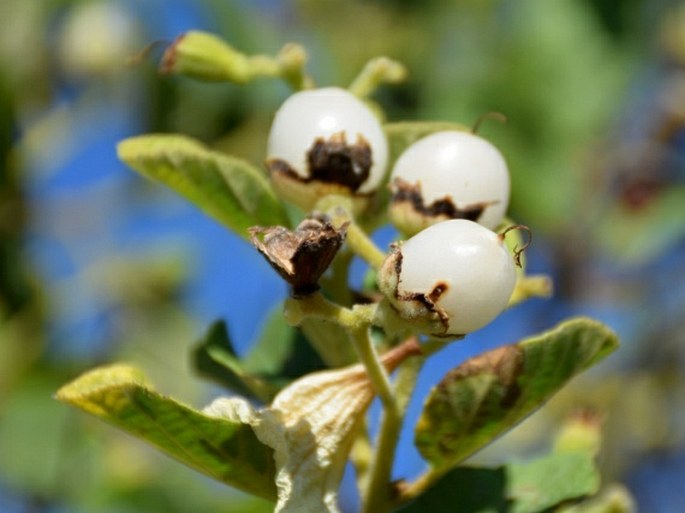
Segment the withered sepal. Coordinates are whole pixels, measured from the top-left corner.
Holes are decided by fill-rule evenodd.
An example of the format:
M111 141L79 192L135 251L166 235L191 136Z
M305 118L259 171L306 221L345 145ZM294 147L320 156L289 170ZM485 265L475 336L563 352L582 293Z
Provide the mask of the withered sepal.
M313 215L300 223L294 231L280 226L268 227L253 227L249 229L252 243L271 265L292 287L293 296L298 297L309 295L319 289L318 280L328 267L344 242L348 223L343 224L340 228L334 227L325 215Z

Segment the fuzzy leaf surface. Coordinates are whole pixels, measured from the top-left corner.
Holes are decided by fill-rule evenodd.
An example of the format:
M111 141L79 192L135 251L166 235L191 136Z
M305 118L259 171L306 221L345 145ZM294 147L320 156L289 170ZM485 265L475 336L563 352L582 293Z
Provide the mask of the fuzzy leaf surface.
M422 414L415 428L415 444L422 455L437 471L445 471L454 466L519 422L538 408L574 376L602 359L618 347L618 340L614 333L602 324L589 319L577 318L563 323L549 331L514 344L498 348L471 359L449 372L427 397Z
M288 221L284 210L274 193L265 175L257 168L247 161L210 150L196 140L180 135L159 135L134 136L118 144L118 157L142 175L166 185L195 204L202 210L242 237L247 238L247 228L254 225L288 225Z
M56 396L58 400L81 409L124 430L131 434L148 442L179 461L217 480L266 499L274 500L276 496L274 481L275 469L272 449L261 443L250 425L234 420L214 418L190 408L158 393L149 387L143 374L136 369L125 365L112 365L90 371L60 389Z

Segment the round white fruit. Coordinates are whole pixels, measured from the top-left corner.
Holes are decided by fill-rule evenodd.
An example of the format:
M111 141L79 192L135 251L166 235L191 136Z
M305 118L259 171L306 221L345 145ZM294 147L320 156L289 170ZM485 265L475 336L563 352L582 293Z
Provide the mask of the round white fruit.
M409 146L399 157L393 169L391 183L395 192L398 179L412 186L419 186L423 207L428 208L436 201L447 200L460 211L482 207L482 213L475 218L470 218L488 228L495 229L501 222L508 208L510 192L510 181L509 172L505 161L498 149L486 140L469 132L455 131L442 131L430 135ZM417 230L408 230L413 233L424 226L420 226Z
M382 181L388 158L387 142L381 124L372 111L359 99L344 89L332 87L298 92L289 97L276 113L269 136L267 152L269 160L277 159L286 163L300 178L307 180L312 178L309 167L308 154L318 139L328 140L334 136L344 135L347 145L353 145L362 141L371 148L371 164L368 177L355 192L367 193L375 190Z
M403 318L418 319L438 314L445 328L444 333L433 333L440 335L457 335L469 333L486 325L505 309L515 286L516 274L513 258L505 246L501 236L474 222L466 220L448 220L428 227L396 248L386 260L379 274L379 286Z

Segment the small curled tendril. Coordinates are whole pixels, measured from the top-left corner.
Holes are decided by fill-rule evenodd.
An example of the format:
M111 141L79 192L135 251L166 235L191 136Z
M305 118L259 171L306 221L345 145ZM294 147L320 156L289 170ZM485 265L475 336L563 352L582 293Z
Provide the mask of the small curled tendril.
M527 236L527 240L523 246L519 248L518 244L514 246L513 251L515 264L520 268L522 267L521 260L521 256L526 250L530 245L532 241L532 232L528 226L519 224L507 227L503 232L498 235L503 240L510 231L518 229L526 232Z

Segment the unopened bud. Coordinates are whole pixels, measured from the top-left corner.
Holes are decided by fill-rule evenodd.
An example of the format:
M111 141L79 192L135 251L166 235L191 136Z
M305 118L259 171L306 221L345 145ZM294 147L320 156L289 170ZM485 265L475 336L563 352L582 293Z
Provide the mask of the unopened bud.
M195 31L190 31L179 36L164 54L160 68L162 73L175 74L180 74L207 81L228 81L242 84L247 82L251 77L249 59L246 55L236 50L219 37L205 32Z

